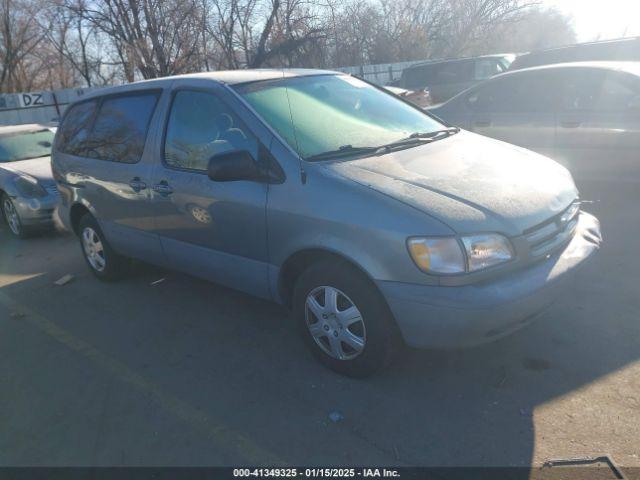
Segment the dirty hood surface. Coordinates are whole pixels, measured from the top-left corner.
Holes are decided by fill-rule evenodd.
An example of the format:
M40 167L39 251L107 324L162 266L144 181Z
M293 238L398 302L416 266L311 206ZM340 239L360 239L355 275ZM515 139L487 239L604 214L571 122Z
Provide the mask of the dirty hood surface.
M464 131L453 136L425 145L383 155L361 159L328 163L323 166L333 172L374 189L422 211L440 220L459 233L496 231L513 236L548 219L566 208L578 195L573 179L564 167L548 158L518 147Z
M31 176L37 179L41 184L46 185L53 184L54 182L51 167L51 161L49 156L12 162L0 163L0 168L18 173L23 173Z

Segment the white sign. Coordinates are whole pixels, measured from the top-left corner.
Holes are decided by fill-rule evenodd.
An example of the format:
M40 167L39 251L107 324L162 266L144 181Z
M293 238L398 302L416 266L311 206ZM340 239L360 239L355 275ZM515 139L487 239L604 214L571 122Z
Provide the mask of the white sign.
M31 93L22 93L18 94L20 106L23 108L33 107L40 106L44 106L43 93L37 92Z

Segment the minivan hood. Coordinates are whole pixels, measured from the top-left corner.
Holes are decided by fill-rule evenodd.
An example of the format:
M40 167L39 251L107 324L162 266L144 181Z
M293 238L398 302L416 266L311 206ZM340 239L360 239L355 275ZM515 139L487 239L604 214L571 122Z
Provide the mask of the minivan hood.
M54 183L51 165L50 156L12 162L0 163L0 168L20 174L20 173L29 175L37 179L41 184L46 185Z
M383 155L348 161L341 161L325 164L329 170L383 193L439 219L458 233L468 233L494 231L513 236L548 219L563 210L579 196L570 173L561 165L548 158L518 147L465 131L426 145Z

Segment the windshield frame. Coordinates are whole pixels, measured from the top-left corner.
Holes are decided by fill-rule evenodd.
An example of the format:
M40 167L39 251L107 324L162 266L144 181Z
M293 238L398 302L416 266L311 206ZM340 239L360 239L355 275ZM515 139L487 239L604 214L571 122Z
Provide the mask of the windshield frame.
M268 122L261 115L248 101L240 91L243 87L263 83L275 84L296 78L308 78L329 76L354 78L403 103L424 115L433 121L441 125L444 129L455 128L455 126L437 117L427 110L423 109L404 98L387 91L384 87L367 80L354 75L341 72L328 72L324 73L315 73L307 75L299 75L295 77L288 77L254 80L232 84L225 83L222 85L236 97L242 104L246 108L269 130L280 143L300 161L309 164L350 160L375 156L376 152L355 154L352 156L341 156L338 158L334 158L319 160L308 160L299 153L293 146L289 144L277 130ZM412 146L420 146L428 142L418 143Z

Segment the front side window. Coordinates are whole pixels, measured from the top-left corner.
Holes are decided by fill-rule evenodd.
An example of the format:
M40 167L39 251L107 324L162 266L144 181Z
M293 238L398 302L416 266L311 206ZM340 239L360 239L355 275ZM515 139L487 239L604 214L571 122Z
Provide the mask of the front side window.
M107 97L103 100L96 118L93 129L86 143L86 156L97 159L125 163L137 163L141 158L146 140L148 127L159 95L156 91L139 94Z
M491 77L503 72L505 69L501 63L496 59L483 59L475 61L475 80L484 80Z
M353 77L342 75L319 75L299 77L273 81L259 82L237 86L237 90L271 127L303 158L311 160L317 155L342 149L375 147L402 140L415 133L433 132L442 129L443 125L417 109L408 105L395 97Z
M15 133L0 136L0 163L4 163L23 160L48 156L51 154L51 149L54 137L54 133L50 130L45 129L41 130Z
M214 94L208 92L181 90L175 94L172 104L165 137L164 160L165 164L170 167L200 171L207 171L210 158L217 154L237 150L245 150L250 152L254 159L258 159L258 141L232 110Z
M93 117L97 107L97 101L87 101L73 105L66 114L57 135L57 149L64 153L72 155L83 155L85 150L87 140Z

